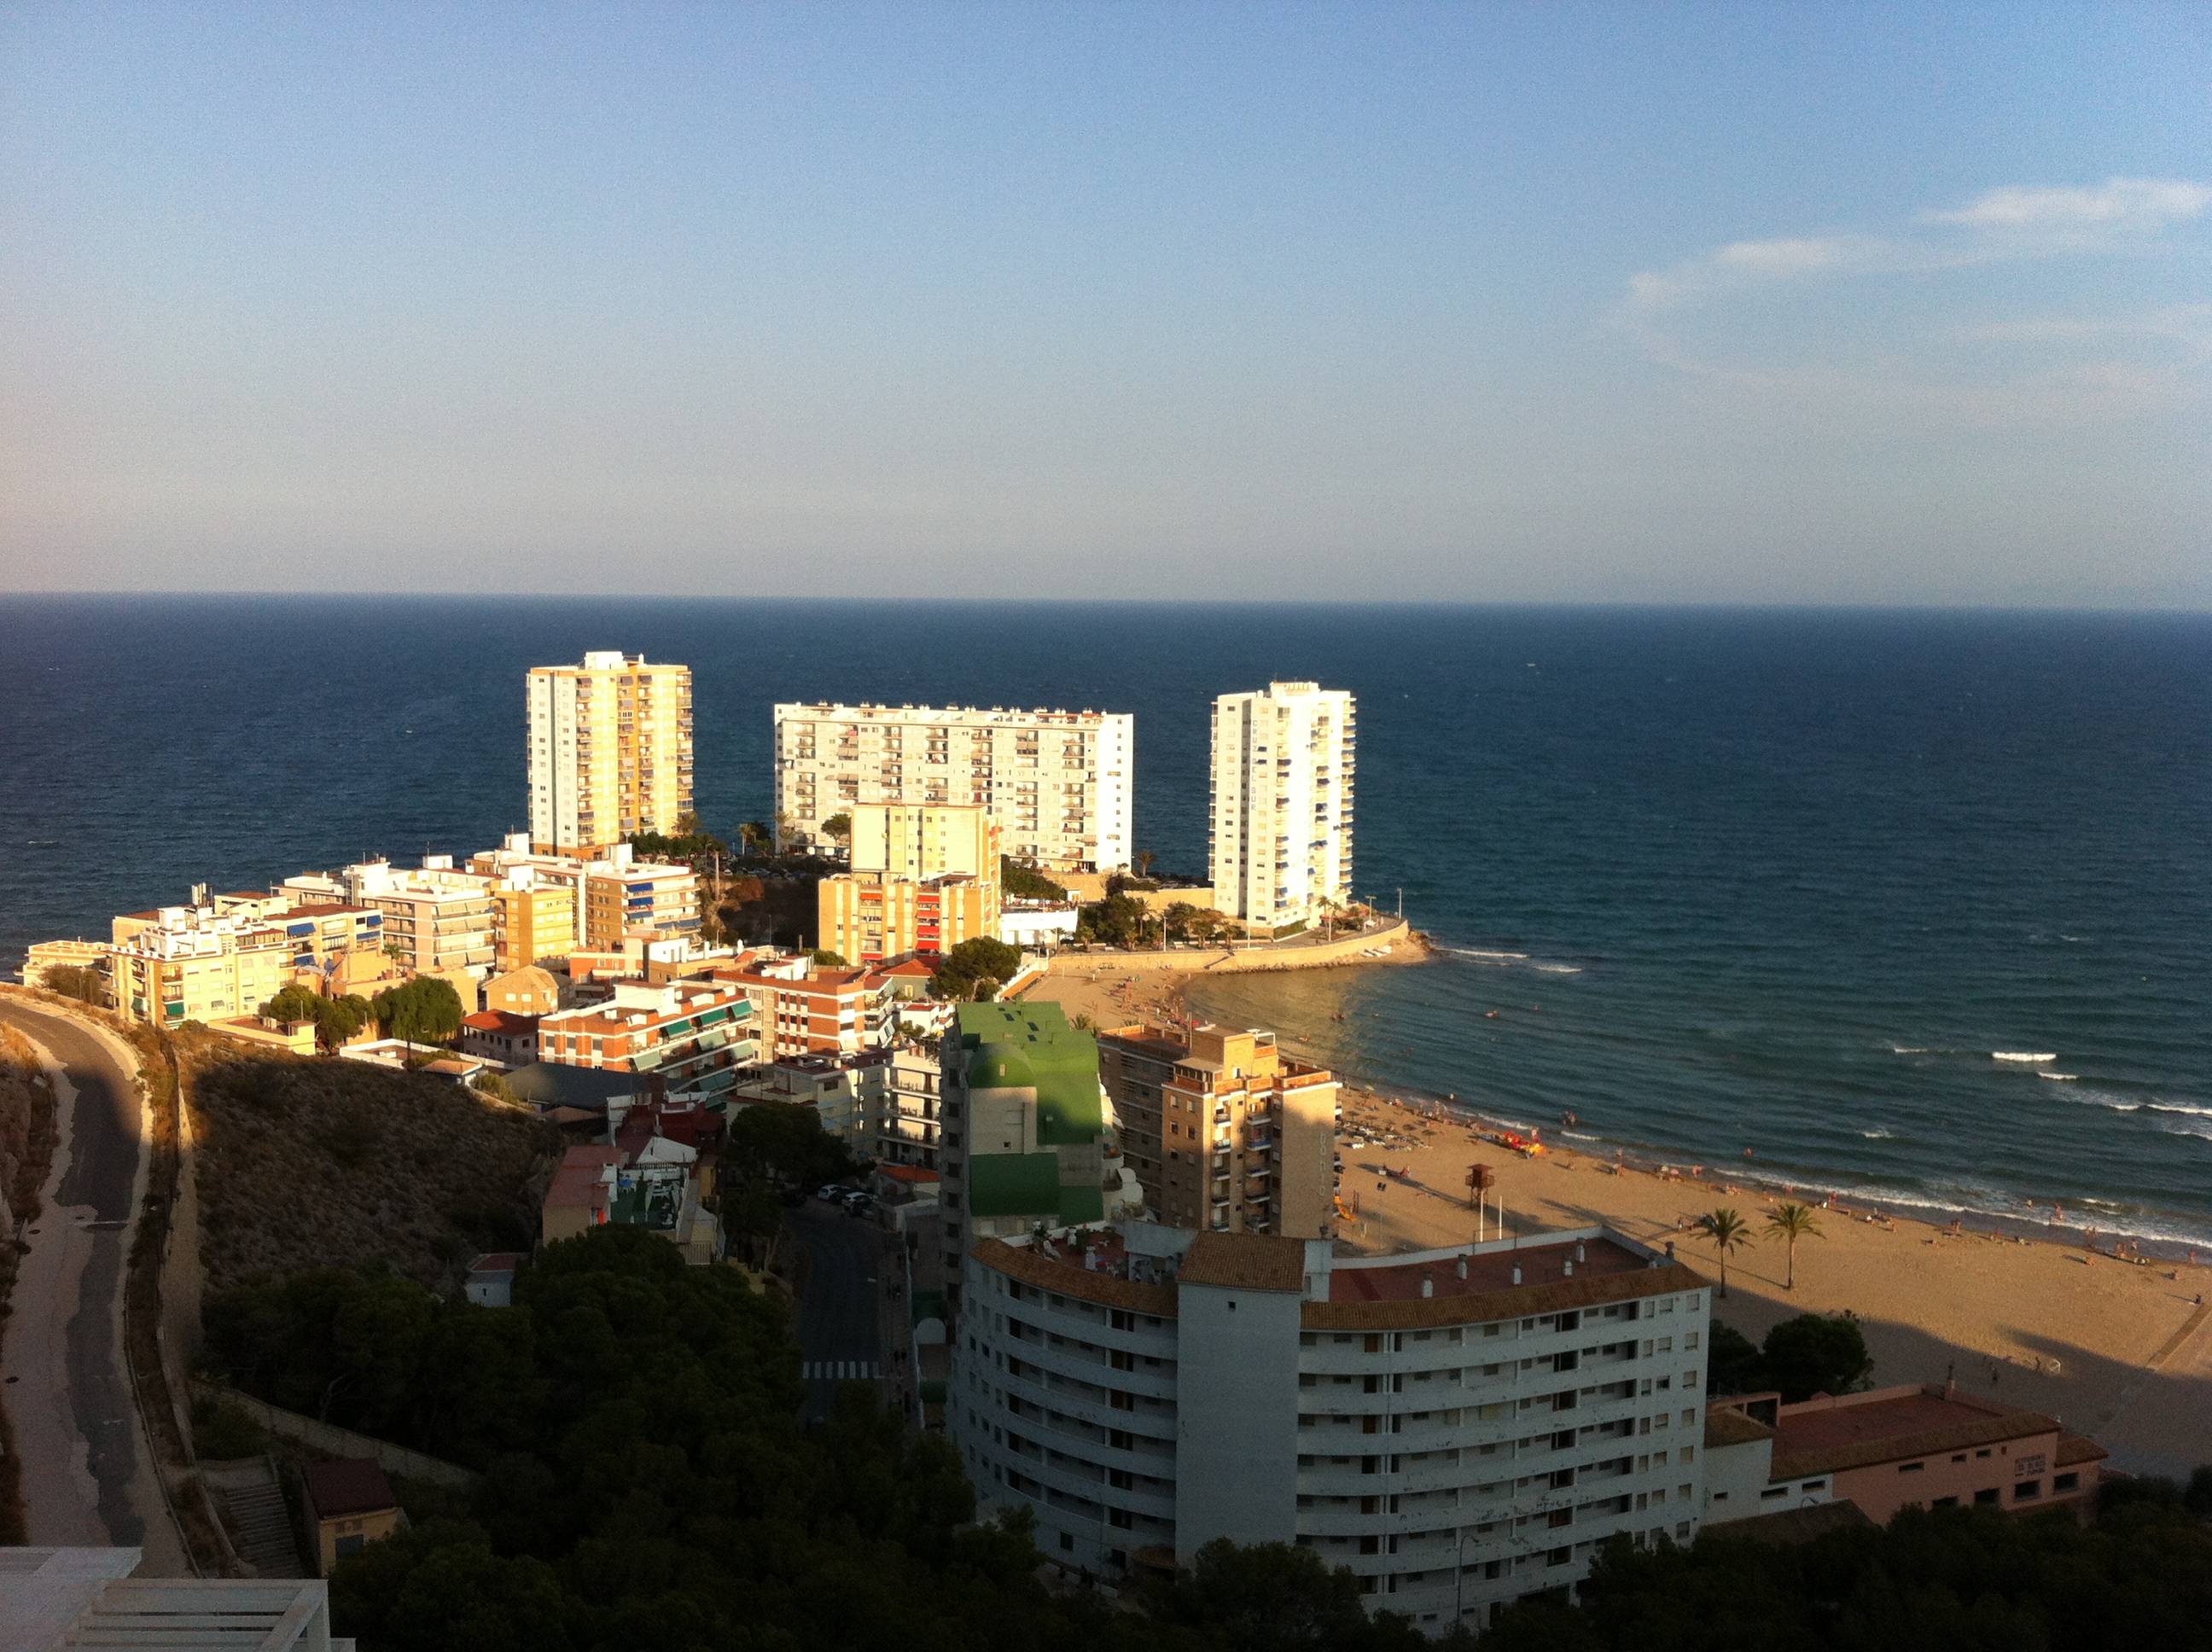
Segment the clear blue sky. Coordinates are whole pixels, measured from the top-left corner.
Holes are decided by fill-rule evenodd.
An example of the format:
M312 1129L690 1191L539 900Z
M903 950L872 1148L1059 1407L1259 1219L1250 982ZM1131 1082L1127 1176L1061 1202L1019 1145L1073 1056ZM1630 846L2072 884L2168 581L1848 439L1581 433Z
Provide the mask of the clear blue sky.
M2201 5L4 5L0 29L0 589L431 589L1475 600L1911 602L2212 607L2212 12Z

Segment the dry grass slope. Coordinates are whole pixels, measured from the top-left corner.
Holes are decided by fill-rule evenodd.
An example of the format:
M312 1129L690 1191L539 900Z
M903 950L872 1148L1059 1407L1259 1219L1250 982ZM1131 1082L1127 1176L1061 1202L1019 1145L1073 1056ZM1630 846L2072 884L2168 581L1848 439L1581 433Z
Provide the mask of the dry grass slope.
M21 1254L15 1232L40 1213L40 1192L57 1140L56 1096L29 1043L12 1029L0 1025L0 1216L7 1219L0 1227L0 1323L11 1313L10 1297ZM12 1425L0 1412L0 1544L21 1544L27 1540Z
M558 1133L528 1110L493 1102L443 1080L341 1060L258 1054L210 1035L179 1035L197 1144L201 1248L208 1292L225 1291L259 1273L282 1274L322 1266L386 1266L443 1294L455 1291L470 1257L479 1251L532 1247L540 1200L559 1154Z

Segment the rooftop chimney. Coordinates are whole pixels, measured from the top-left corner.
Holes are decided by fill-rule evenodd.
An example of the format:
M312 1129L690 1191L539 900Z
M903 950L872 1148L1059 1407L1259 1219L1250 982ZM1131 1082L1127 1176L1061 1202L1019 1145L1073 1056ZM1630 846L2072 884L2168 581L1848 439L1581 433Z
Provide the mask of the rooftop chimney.
M1467 1257L1463 1256L1458 1260L1456 1266L1456 1277L1463 1281L1468 1277L1468 1264Z
M1571 1260L1563 1262L1563 1277L1569 1278L1573 1277L1575 1264Z
M1433 1297L1435 1291L1435 1283L1432 1277L1425 1275L1422 1279L1421 1296L1425 1298Z
M1513 1267L1511 1272L1511 1282L1516 1287L1522 1284L1522 1270L1519 1265L1516 1264Z
M1584 1242L1578 1240L1575 1246L1575 1255L1574 1259L1577 1263L1585 1260L1585 1248Z

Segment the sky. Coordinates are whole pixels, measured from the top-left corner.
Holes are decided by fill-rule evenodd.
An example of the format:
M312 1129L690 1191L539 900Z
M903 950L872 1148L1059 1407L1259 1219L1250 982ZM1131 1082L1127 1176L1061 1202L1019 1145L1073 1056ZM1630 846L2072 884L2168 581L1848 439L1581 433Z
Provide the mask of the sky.
M0 592L271 590L1641 603L1714 602L2212 608L2212 12L2199 5L801 4L116 6L0 3Z

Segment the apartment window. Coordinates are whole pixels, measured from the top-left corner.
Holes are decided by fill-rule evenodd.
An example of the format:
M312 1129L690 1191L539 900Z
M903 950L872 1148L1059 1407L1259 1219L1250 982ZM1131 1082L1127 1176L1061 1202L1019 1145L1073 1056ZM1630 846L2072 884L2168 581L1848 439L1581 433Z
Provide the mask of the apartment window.
M1924 1471L1925 1466L1924 1461L1916 1461L1900 1465L1898 1471L1900 1474L1912 1473Z
M1980 1506L1996 1505L2000 1500L2000 1493L1998 1488L1990 1488L1976 1491L1974 1498L1976 1505Z
M2079 1473L2068 1473L2056 1475L2052 1481L2052 1491L2054 1494L2074 1491L2079 1488Z
M2026 1501L2039 1498L2041 1495L2041 1481L2031 1479L2016 1484L2014 1489L2015 1501Z

